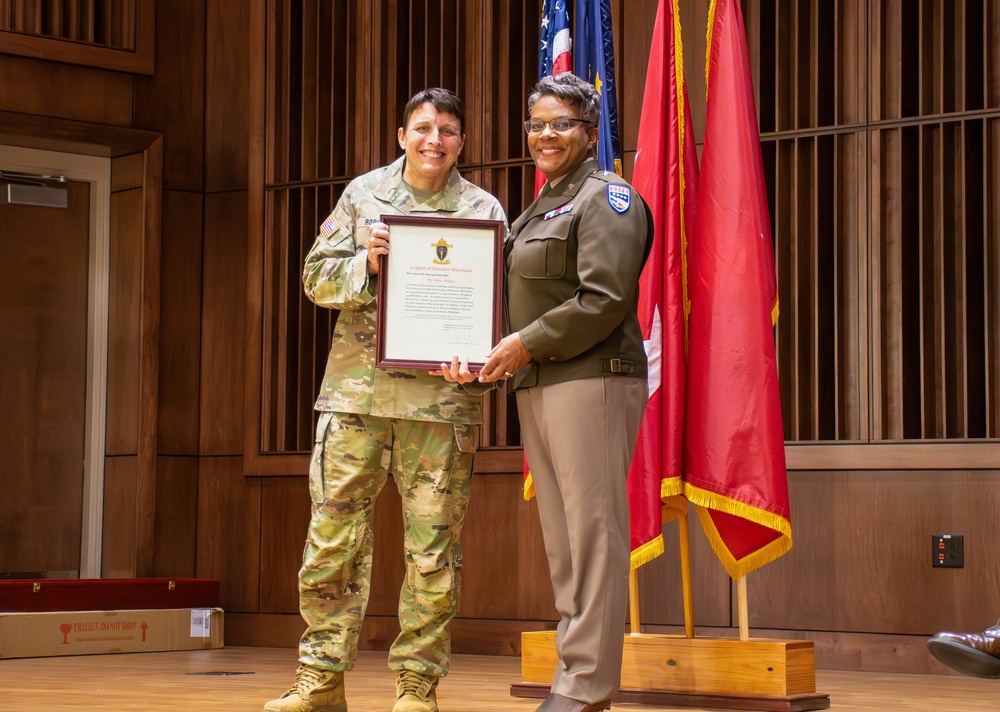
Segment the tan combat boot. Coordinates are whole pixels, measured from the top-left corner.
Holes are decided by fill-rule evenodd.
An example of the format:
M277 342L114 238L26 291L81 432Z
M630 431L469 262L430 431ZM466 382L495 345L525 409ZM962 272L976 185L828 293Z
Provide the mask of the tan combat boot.
M439 708L436 701L436 688L440 678L406 670L398 674L396 683L397 693L397 699L391 712L438 712Z
M343 672L326 671L301 664L296 675L296 682L281 698L268 702L264 707L264 712L347 712L347 705L345 697L344 676Z

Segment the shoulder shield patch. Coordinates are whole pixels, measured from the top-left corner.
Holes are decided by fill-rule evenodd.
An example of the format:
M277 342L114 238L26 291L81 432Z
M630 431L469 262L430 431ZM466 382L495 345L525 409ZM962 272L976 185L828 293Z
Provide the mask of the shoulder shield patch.
M615 211L621 214L625 213L630 208L630 200L631 194L630 189L626 186L614 184L608 184L608 202Z

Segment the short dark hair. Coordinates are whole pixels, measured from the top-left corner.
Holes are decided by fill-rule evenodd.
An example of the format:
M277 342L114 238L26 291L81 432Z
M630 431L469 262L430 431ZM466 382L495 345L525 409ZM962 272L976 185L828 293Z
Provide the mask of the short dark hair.
M596 126L600 117L600 96L593 85L571 73L567 72L552 76L545 76L539 80L528 99L528 108L529 114L537 101L542 97L551 96L570 104L580 114L579 118L589 122Z
M451 114L459 120L461 133L464 133L464 125L465 111L464 102L452 91L437 87L431 87L417 93L409 100L404 108L402 120L403 130L407 128L410 117L421 106L426 103L430 103L438 112Z

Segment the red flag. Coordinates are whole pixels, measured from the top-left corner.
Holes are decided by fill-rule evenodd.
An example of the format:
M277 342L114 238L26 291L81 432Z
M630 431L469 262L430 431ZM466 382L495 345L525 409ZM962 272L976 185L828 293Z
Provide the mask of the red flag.
M535 491L533 483L533 479L527 459L526 454L523 454L523 497L526 502L535 496Z
M740 577L786 553L792 545L787 479L773 329L777 314L777 295L773 249L745 29L738 0L713 0L709 17L706 125L699 186L698 224L689 249L689 362L685 442L685 496L698 507L699 517L715 552L732 578Z
M676 0L661 0L656 16L639 127L633 185L651 209L654 225L654 244L640 279L639 317L649 363L649 397L628 479L631 531L632 569L663 553L662 523L686 511L681 479L685 377L685 333L684 254L688 231L693 227L698 167L684 74L680 24Z

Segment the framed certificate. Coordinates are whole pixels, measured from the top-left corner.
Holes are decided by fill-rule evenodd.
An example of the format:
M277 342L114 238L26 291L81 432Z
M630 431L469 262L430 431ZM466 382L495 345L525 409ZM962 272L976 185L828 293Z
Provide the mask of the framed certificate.
M437 369L442 362L450 362L453 356L468 357L470 366L483 366L486 355L502 337L503 221L416 216L383 215L380 219L390 227L389 254L380 256L377 314L377 366Z

